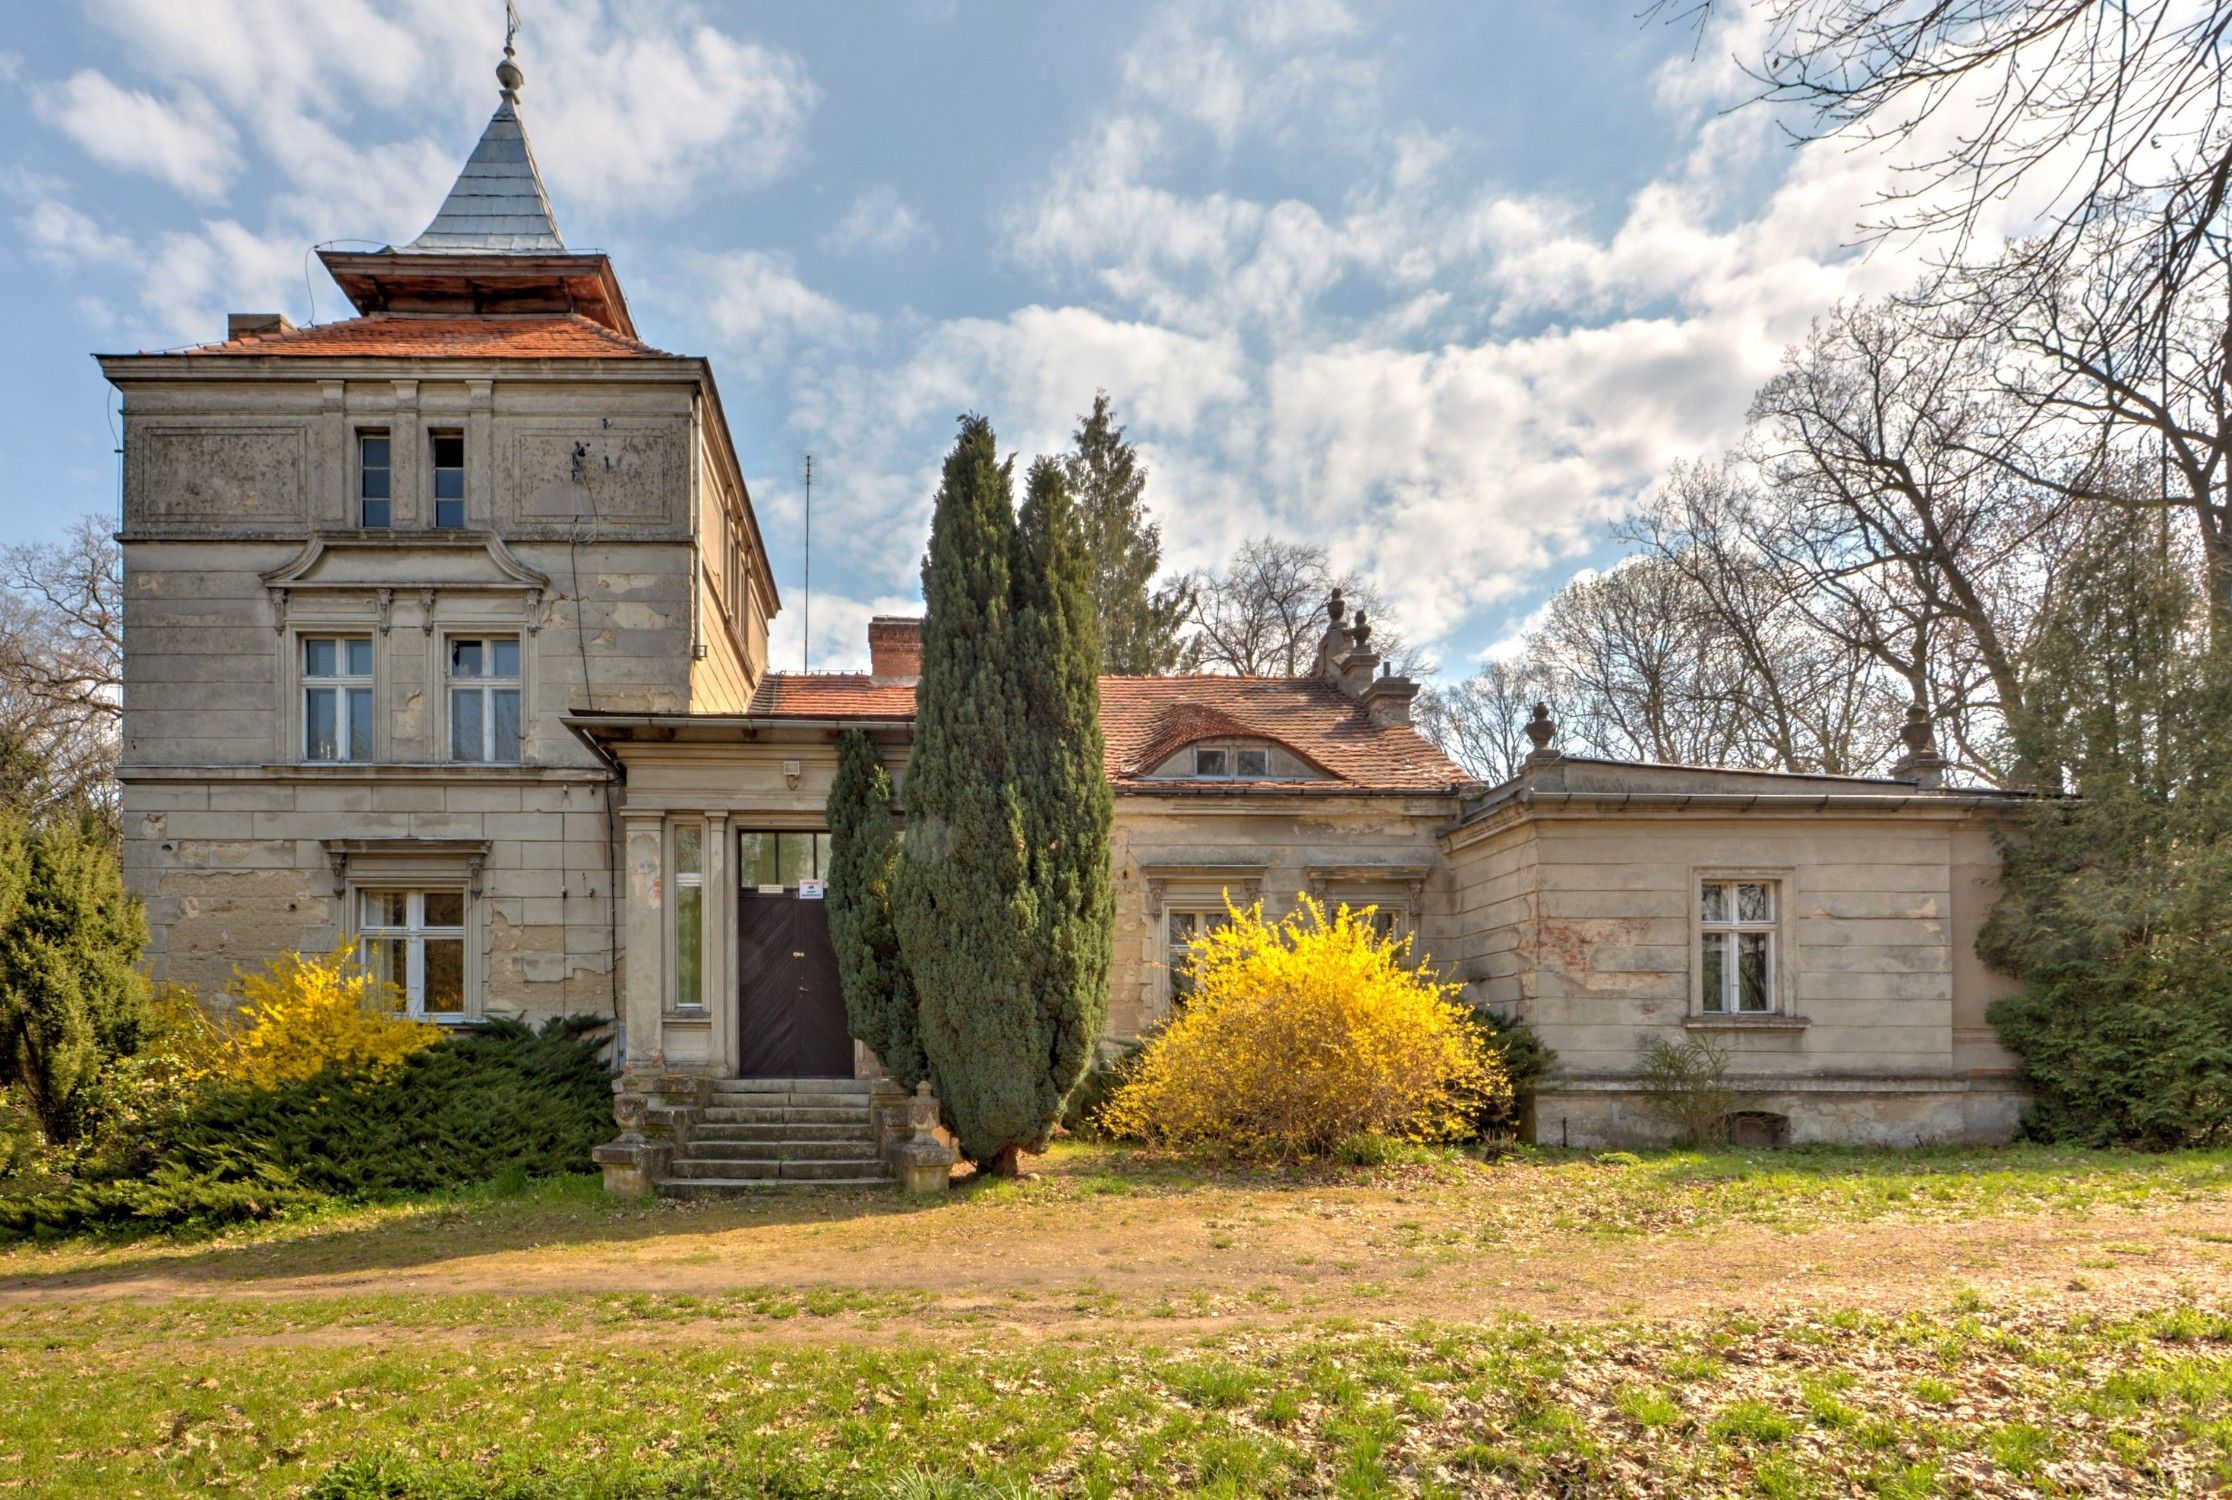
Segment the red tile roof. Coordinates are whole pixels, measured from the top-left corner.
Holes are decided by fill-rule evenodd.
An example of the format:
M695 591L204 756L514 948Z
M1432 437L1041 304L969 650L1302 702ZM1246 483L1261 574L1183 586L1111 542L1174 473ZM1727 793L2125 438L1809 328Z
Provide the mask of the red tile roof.
M183 351L199 356L440 357L519 359L668 357L663 352L576 313L456 316L374 313L359 318L280 331L259 332Z
M1101 678L1105 762L1112 784L1121 791L1231 791L1260 783L1190 783L1148 778L1143 774L1186 745L1208 738L1251 737L1277 741L1333 779L1273 782L1283 790L1334 792L1354 790L1438 792L1469 778L1413 727L1377 725L1335 685L1315 678L1259 678L1197 675ZM770 674L749 707L754 716L911 720L915 694L912 684L853 674Z

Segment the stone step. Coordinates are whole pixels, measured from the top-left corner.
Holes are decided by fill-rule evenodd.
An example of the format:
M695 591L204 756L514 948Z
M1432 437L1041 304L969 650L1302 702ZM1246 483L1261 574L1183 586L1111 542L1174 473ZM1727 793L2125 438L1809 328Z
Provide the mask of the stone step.
M713 1200L788 1189L820 1188L890 1188L893 1184L892 1177L839 1177L807 1182L771 1178L689 1179L661 1179L655 1183L655 1192L662 1198L673 1200Z
M738 1123L707 1121L696 1126L691 1133L692 1145L704 1141L735 1142L801 1139L873 1142L876 1135L873 1125L865 1120L851 1123L793 1123L771 1122Z
M757 1094L803 1092L867 1095L871 1090L874 1080L832 1078L828 1079L724 1079L715 1081L713 1087L715 1094Z
M880 1160L872 1142L864 1140L790 1139L755 1141L728 1141L693 1139L680 1159L687 1161L803 1161L854 1160L873 1163Z
M889 1180L889 1174L878 1159L871 1157L852 1157L844 1159L825 1161L772 1160L760 1161L679 1159L670 1168L674 1180L787 1180L808 1181L871 1178Z
M780 1096L766 1096L766 1102L750 1104L713 1103L699 1112L699 1118L728 1123L775 1123L790 1117L793 1111L803 1109L832 1111L863 1120L870 1118L873 1110L863 1101L839 1099L795 1100Z

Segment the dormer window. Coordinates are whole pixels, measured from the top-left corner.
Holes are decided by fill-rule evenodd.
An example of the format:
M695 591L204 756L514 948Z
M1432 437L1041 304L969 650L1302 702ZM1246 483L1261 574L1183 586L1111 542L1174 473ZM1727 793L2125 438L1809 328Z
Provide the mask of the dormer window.
M1270 774L1269 753L1265 748L1221 747L1197 747L1193 752L1193 776L1198 779L1262 779Z

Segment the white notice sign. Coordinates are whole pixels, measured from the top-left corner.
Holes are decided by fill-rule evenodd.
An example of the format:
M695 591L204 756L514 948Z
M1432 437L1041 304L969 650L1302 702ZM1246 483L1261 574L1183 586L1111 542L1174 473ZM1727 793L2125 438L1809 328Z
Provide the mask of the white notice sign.
M799 900L825 900L826 882L818 879L806 879L801 881L798 890Z

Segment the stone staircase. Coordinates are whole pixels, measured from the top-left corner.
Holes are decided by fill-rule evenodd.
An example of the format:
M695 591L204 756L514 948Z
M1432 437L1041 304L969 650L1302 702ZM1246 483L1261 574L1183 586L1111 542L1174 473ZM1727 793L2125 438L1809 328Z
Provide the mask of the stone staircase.
M879 1153L868 1079L745 1079L718 1081L655 1191L667 1198L719 1197L792 1185L865 1186L892 1183L895 1174Z

